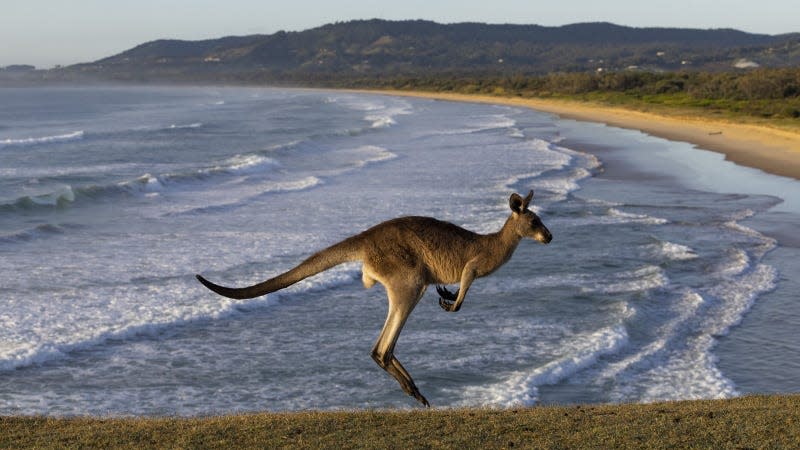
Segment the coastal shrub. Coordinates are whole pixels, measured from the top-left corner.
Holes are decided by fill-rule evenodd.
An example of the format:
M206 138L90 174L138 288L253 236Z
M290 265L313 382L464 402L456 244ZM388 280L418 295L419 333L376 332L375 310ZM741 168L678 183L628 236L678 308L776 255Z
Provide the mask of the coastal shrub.
M525 97L569 98L618 105L661 105L665 107L692 108L716 115L721 114L747 115L759 117L799 119L800 112L800 68L773 69L772 68L719 73L686 71L659 73L631 70L616 72L562 72L539 75L514 74L510 76L449 74L434 74L422 77L399 75L395 78L369 77L358 79L330 79L317 81L332 86L341 86L346 81L347 87L388 87L396 89L414 89L471 94L486 94Z

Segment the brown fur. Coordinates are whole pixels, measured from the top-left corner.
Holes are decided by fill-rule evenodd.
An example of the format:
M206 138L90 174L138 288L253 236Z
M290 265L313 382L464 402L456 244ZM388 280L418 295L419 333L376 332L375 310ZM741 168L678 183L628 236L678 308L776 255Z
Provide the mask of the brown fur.
M460 284L458 291L452 293L443 287L437 287L440 306L447 311L454 312L458 311L473 280L490 274L508 261L521 240L527 237L549 244L552 237L537 215L527 208L534 194L532 190L524 199L514 192L509 199L511 214L500 231L485 235L475 233L450 223L427 217L402 217L383 222L361 233L346 239L313 255L294 268L267 281L245 288L228 288L211 283L198 274L197 278L202 284L221 295L237 299L252 298L282 289L307 277L348 261L363 261L362 278L365 287L370 289L377 281L386 287L389 303L387 319L372 352L373 359L399 382L404 391L425 405L430 405L419 391L408 373L394 356L394 347L403 325L430 284Z

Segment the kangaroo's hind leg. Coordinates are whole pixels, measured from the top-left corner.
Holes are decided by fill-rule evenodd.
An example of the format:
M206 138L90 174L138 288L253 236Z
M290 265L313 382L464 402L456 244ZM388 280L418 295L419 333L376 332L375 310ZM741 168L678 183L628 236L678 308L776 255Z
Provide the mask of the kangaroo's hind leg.
M372 351L372 357L378 364L382 368L395 378L406 393L424 405L429 407L430 405L426 398L419 391L410 375L394 355L395 344L408 317L425 291L425 285L402 287L386 286L389 300L389 309L386 321L378 339Z

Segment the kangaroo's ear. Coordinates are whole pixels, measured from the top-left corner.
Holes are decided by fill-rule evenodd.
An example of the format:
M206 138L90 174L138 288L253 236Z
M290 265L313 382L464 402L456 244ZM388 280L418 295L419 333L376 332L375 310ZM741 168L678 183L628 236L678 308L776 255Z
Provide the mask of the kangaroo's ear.
M524 210L524 205L523 207L524 202L523 198L517 193L512 193L509 199L509 203L510 209L514 212L521 214Z
M534 195L533 190L530 190L526 197L523 200L522 208L523 210L527 209L529 205L532 200Z

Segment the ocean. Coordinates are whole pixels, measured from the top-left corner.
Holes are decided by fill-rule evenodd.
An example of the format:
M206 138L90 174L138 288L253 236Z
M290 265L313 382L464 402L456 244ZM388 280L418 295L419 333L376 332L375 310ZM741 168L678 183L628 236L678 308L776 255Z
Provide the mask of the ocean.
M288 270L312 253L382 221L404 215L432 216L483 233L499 230L509 213L508 195L535 190L534 208L554 236L550 245L524 240L510 261L490 277L475 280L459 313L441 311L435 289L429 289L406 324L395 352L434 407L630 402L731 397L753 392L798 392L800 351L794 339L800 314L798 275L800 271L800 183L731 164L720 155L633 131L562 119L526 108L318 90L204 87L45 87L0 89L0 414L99 415L212 415L253 411L418 407L369 356L387 313L386 293L380 285L364 290L358 264L345 264L266 297L239 301L220 297L198 284L195 273L229 286L246 286Z

